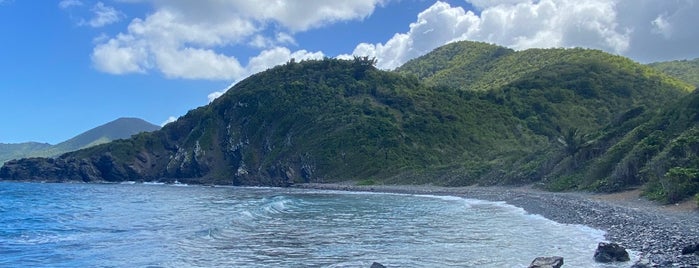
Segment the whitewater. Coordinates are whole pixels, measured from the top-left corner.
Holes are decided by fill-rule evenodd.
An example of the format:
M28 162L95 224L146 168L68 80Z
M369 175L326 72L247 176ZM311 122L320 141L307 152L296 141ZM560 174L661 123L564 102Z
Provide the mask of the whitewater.
M591 256L598 243L605 240L603 231L580 225L559 224L537 215L528 214L522 209L504 203L443 196L348 192L305 189L190 186L152 184L54 184L1 182L0 187L0 267L317 267L368 267L375 261L390 267L525 267L537 256L564 256L566 267L627 267L626 263L616 266L596 264Z

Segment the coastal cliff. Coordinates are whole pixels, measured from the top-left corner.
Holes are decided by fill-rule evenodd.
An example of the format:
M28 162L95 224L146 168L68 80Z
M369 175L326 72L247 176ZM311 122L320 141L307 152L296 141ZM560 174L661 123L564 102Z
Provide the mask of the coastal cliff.
M577 49L532 49L518 52L484 43L458 42L440 48L391 72L376 69L369 57L346 60L330 59L288 63L254 75L240 82L210 104L193 110L160 130L65 154L55 158L34 158L10 161L0 171L0 178L9 180L76 181L175 181L206 184L286 186L294 183L363 180L387 183L444 185L448 186L541 183L550 190L585 189L612 191L648 184L648 193L665 200L682 199L699 192L692 172L697 171L696 128L696 94L691 86L631 60L595 50ZM672 181L673 185L688 184L685 192L672 192L664 181ZM658 134L664 127L673 131Z

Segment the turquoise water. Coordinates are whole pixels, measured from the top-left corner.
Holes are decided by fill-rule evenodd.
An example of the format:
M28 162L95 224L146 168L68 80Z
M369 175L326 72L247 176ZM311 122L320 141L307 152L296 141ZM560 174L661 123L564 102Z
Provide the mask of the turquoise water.
M593 262L592 255L597 243L604 240L604 232L583 226L559 224L506 204L452 197L340 192L296 189L182 186L133 184L126 185L9 183L0 183L0 267L336 267L368 267L375 261L390 267L525 267L537 256L559 255L564 257L566 267L601 267Z

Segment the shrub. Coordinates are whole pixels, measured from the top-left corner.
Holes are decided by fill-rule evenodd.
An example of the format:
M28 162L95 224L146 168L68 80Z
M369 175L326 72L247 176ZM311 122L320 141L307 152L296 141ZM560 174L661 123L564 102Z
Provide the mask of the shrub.
M361 180L355 185L362 186L369 186L374 185L377 183L372 179L363 179L365 180Z

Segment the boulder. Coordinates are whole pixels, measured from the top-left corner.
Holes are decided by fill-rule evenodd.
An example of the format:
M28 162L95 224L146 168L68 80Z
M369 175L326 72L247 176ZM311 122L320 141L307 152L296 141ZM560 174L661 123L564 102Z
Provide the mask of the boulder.
M694 243L696 244L692 244L685 246L682 250L682 254L685 255L694 253L699 254L699 243Z
M533 260L529 267L530 268L560 268L564 263L564 261L563 257L555 256L551 257L538 257Z
M630 260L629 255L625 248L615 243L610 243L600 242L594 254L594 258L596 262L606 263L613 262L625 262Z
M377 262L375 262L369 267L372 268L385 268L387 267Z

